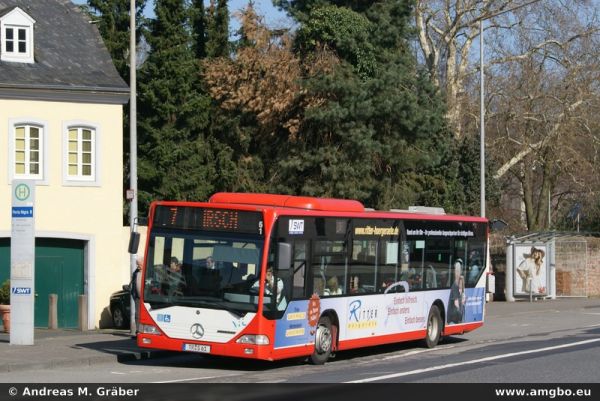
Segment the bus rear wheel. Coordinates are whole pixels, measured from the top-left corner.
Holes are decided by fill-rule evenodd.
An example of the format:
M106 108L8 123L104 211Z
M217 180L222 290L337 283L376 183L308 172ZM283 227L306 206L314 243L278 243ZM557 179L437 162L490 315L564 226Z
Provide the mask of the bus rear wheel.
M331 321L327 316L322 316L318 322L317 329L315 336L315 345L313 354L309 358L310 362L315 365L322 365L328 360L331 354L333 342L334 341Z
M441 315L439 309L436 305L433 305L430 310L427 321L427 329L426 333L425 344L427 348L433 348L437 345L439 341L441 336L442 326L442 322Z

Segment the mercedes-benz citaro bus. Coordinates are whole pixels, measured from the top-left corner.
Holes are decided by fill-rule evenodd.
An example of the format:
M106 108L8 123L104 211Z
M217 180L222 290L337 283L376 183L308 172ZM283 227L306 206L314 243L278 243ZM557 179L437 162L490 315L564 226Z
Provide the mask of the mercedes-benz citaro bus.
M137 342L140 347L274 361L286 358L307 356L312 363L323 364L337 351L397 342L422 339L427 347L434 347L443 336L468 332L483 325L487 266L488 220L478 217L447 215L443 209L412 207L408 210L375 211L365 208L359 201L296 196L247 193L216 193L206 203L162 201L153 202L150 209Z

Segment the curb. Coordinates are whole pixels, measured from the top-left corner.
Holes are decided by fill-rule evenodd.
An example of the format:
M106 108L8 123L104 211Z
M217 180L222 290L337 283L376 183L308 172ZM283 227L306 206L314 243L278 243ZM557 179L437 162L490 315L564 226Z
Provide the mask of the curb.
M44 362L16 363L0 364L0 373L6 373L33 370L46 370L56 368L82 367L114 362L123 363L144 360L157 359L169 357L175 354L169 351L141 351L139 352L124 353L116 355L112 354L90 356L81 358L59 359L54 359Z
M117 355L117 362L121 363L134 361L156 359L165 358L177 355L181 355L181 352L165 351L160 350L156 351L141 351L132 353L122 354Z

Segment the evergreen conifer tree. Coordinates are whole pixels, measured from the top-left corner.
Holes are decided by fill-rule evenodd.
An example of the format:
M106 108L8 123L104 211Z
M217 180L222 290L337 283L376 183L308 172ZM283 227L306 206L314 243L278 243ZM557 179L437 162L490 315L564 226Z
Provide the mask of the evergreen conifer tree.
M301 22L298 37L298 49L313 49L320 44L332 49L343 62L336 78L328 77L307 82L307 90L329 95L329 102L317 111L308 111L302 129L306 137L333 138L330 145L317 142L320 149L307 157L302 151L282 163L293 173L289 176L307 176L308 187L301 190L317 191L326 190L328 195L347 195L348 189L331 187L339 177L353 173L355 181L343 185L356 188L354 195L375 207L403 207L416 203L444 207L450 211L474 212L473 206L478 200L474 190L473 172L478 168L478 158L463 156L465 144L457 144L445 125L443 100L415 60L409 45L412 33L410 24L414 3L409 0L378 1L374 0L274 0L274 4ZM362 150L363 167L352 164L352 153L356 147ZM325 155L319 160L315 159L317 153ZM328 176L320 186L315 183ZM370 21L367 27L363 24L364 20ZM304 180L287 180L292 183ZM356 80L355 73L363 79Z
M215 174L215 162L209 142L206 137L210 99L199 90L199 72L193 48L188 9L185 0L155 0L155 19L151 21L147 38L151 50L140 72L139 89L139 126L140 148L139 179L141 205L140 210L152 199L204 200L212 193Z
M206 49L206 18L204 4L204 0L193 0L190 10L193 31L194 49L196 59L200 60L205 58L207 54Z
M317 0L305 2L280 1L279 5L298 18L302 24L299 30L297 48L302 51L305 58L319 48L332 50L341 62L333 73L312 78L305 83L306 91L328 100L323 105L306 111L299 135L301 139L298 146L291 146L287 157L279 161L282 177L281 190L316 195L356 198L377 208L402 207L417 203L442 206L450 204L451 188L456 181L456 170L447 165L451 148L451 136L445 127L443 101L420 70L409 48L412 1L332 1Z
M211 0L208 14L209 14L208 22L206 50L207 56L212 58L219 57L228 57L230 53L229 36L229 17L228 4L227 0Z

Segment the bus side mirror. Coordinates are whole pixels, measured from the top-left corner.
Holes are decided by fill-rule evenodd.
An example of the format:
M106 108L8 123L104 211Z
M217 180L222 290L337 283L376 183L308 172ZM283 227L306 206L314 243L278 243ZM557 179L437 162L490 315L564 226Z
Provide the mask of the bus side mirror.
M291 244L287 243L278 243L277 256L277 270L289 270L291 263Z
M129 242L128 248L128 252L131 254L136 254L138 250L140 239L140 234L137 232L131 232Z

